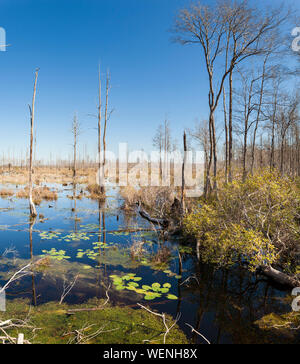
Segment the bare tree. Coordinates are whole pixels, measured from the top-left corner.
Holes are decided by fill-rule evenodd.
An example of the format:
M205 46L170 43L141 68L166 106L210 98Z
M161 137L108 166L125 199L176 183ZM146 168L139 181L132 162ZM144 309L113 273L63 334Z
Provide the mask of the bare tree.
M262 71L260 79L260 84L258 92L259 96L259 98L256 111L256 115L255 124L252 141L251 152L251 164L250 171L252 175L254 167L255 159L255 153L256 139L260 121L261 115L262 114L263 100L265 88L266 77L266 69L267 63L269 59L270 53L267 53L264 59L263 64Z
M280 112L280 117L278 120L278 128L280 140L280 170L283 175L284 172L284 149L287 135L290 128L298 121L299 121L299 117L298 110L300 102L299 94L296 94L296 95L293 99L289 101L288 105Z
M242 124L242 128L241 133L243 137L242 159L243 179L244 180L246 179L248 171L247 168L248 139L251 127L256 123L256 119L252 117L256 107L255 100L257 95L255 85L260 80L260 76L257 77L252 71L248 73L242 70L240 73L241 83L241 91L237 93L237 97L241 107L240 109L238 108L236 113L236 117L239 123Z
M35 206L32 195L33 193L33 177L32 179L33 171L33 147L34 141L33 143L34 126L35 108L35 104L36 92L38 75L39 69L36 69L35 74L34 88L33 93L32 106L29 105L31 125L30 138L30 149L29 170L29 196L30 214L33 218L37 216L37 214Z
M100 65L99 63L98 74L98 171L100 172L102 167L101 156L101 152L102 148L101 143L101 135L102 129L101 131L102 125L101 127L102 115L102 106L101 87L101 70Z
M161 180L162 178L162 159L163 141L163 126L161 125L160 124L153 139L153 146L158 149L159 153L159 176Z
M107 71L106 78L106 89L105 108L105 117L104 122L103 141L103 166L105 171L106 161L106 141L107 125L111 115L112 111L109 112L108 107L109 96L109 92L111 88L110 81L110 75L109 71Z
M78 137L80 133L80 124L78 121L78 119L76 113L75 114L72 123L73 144L73 176L74 184L76 183L77 169L77 151L78 141Z
M233 72L237 65L252 56L263 54L266 50L264 40L270 33L274 33L288 16L278 9L269 11L267 16L255 9L250 8L247 0L241 2L223 0L212 6L202 5L200 2L182 10L179 14L175 26L175 30L178 34L177 41L183 44L199 44L202 48L209 81L209 132L210 150L208 167L206 173L205 195L207 195L211 182L210 173L213 161L214 190L217 190L217 146L215 120L215 114L224 85L225 81L229 75L229 117L228 132L229 136L228 147L228 168L229 180L232 179L233 121L232 105L233 101ZM223 64L218 82L216 82L215 65ZM226 51L226 57L223 56Z
M108 107L109 97L109 92L111 88L110 79L110 74L107 70L106 79L106 89L105 100L104 121L104 125L102 126L102 99L101 76L101 70L99 64L98 75L98 117L97 115L98 121L98 170L102 177L105 177L104 174L106 162L106 140L107 128L108 122L113 111L113 110L109 111ZM100 185L100 191L102 195L104 192L104 186ZM103 126L103 137L102 134L102 128ZM101 181L97 181L101 184Z
M183 138L184 156L182 167L182 177L181 196L181 215L183 216L185 213L185 171L187 160L187 140L186 131L184 131Z
M176 146L175 145L172 140L171 133L170 125L169 120L165 119L164 123L160 124L153 139L153 146L157 148L159 150L160 156L160 177L161 179L165 178L168 174L168 153L171 152L172 146Z

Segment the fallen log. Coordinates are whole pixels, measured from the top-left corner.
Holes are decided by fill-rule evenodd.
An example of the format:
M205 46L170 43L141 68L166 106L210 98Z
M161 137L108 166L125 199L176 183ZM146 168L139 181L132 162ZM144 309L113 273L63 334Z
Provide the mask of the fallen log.
M140 203L137 203L138 208L138 212L140 215L142 217L148 221L156 225L158 225L162 227L166 228L168 227L170 222L166 219L160 219L151 217L149 213L147 212L142 208Z
M300 280L296 277L292 277L282 272L277 270L270 266L261 266L259 270L262 274L278 283L282 285L289 286L293 288L298 287L300 287Z

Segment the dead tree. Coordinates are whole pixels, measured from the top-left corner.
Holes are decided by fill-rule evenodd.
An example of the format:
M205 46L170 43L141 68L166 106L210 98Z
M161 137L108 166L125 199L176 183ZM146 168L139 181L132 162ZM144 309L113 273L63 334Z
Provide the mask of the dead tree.
M101 69L99 64L98 75L98 172L100 177L100 175L102 166L101 157L101 152L102 148L101 143L101 135L102 129L101 131L102 113L102 106L101 87ZM98 182L100 185L101 183L100 178Z
M162 159L163 141L163 135L164 135L163 131L163 127L164 126L160 125L159 126L154 137L152 141L154 147L156 147L159 151L159 179L162 180Z
M78 137L80 133L80 125L78 121L77 115L75 114L72 122L72 126L73 142L73 178L74 184L76 184L77 166L77 153Z
M182 167L182 177L181 196L181 215L183 218L183 216L185 212L185 171L187 160L187 142L186 133L184 130L183 141L184 151L184 155Z
M111 113L108 109L108 104L110 87L110 75L109 71L107 71L106 80L106 90L105 109L104 125L103 138L103 172L104 174L106 163L106 142L107 124L108 123Z
M153 146L156 147L159 151L160 156L159 165L159 171L160 177L162 184L163 184L166 179L167 179L169 170L168 169L168 154L171 152L172 144L176 145L175 144L172 140L170 125L169 121L165 119L164 123L161 123L157 129L156 133L152 141L153 142Z
M34 88L33 93L32 106L29 105L30 115L31 124L30 139L30 150L29 171L29 196L30 214L32 218L36 217L37 215L36 209L33 200L33 177L32 179L33 171L33 147L34 141L33 143L34 126L35 108L35 104L36 92L38 75L39 69L36 69L35 74Z

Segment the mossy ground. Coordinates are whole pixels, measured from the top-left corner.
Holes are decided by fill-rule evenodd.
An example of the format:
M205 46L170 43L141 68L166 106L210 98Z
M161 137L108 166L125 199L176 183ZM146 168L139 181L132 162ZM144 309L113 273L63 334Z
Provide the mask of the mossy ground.
M29 324L39 329L33 333L31 329L14 329L9 332L12 337L17 337L18 333L23 333L26 339L32 343L59 344L66 344L71 341L76 342L76 336L75 331L93 325L83 332L86 336L91 335L101 328L105 331L107 331L88 341L89 344L159 344L163 343L163 334L165 330L161 319L153 315L142 309L135 309L124 307L106 305L103 309L95 311L83 311L72 314L68 314L68 310L96 307L101 305L104 302L94 299L83 305L70 306L65 304L59 305L55 302L51 302L46 304L31 308L27 300L15 300L7 302L7 311L0 313L0 320L15 319L19 319L24 320L29 317ZM189 343L183 332L176 325L167 337L167 344L180 344ZM175 320L168 316L173 323Z
M271 313L263 317L255 322L257 326L265 335L269 337L269 342L273 342L272 341L274 337L281 338L280 343L285 344L295 343L299 343L300 337L300 314L296 312L289 312L291 313L281 314Z

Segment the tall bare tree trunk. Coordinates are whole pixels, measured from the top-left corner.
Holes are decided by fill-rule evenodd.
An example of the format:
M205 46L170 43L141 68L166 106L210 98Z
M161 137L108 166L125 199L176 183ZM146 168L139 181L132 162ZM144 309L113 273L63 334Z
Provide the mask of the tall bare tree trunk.
M226 101L225 86L223 89L223 101L224 115L224 119L225 137L225 182L227 185L228 181L228 127L227 116L226 105Z
M245 120L244 140L244 141L242 157L243 173L243 182L245 182L247 175L246 159L247 157L247 148L248 130L248 120Z
M109 116L108 113L108 102L110 86L110 77L109 72L107 72L106 81L106 92L105 111L104 132L103 133L103 173L105 173L106 159L106 140L107 124ZM105 191L104 186L102 192L103 194ZM103 177L105 178L105 174Z
M31 122L30 143L30 150L29 171L29 196L30 214L32 218L36 217L37 215L36 209L34 204L32 195L33 193L33 177L32 179L33 171L33 144L34 125L35 107L36 89L39 69L36 69L35 74L34 88L33 95L32 104L31 108L29 105Z
M228 176L229 182L232 182L232 169L233 149L233 71L231 71L229 75L229 129L228 131L229 135L229 139L228 144L229 142L228 159Z
M272 170L275 166L275 121L276 123L275 117L276 117L274 113L272 120L271 138L271 145L270 162L270 170Z
M213 167L214 174L214 178L213 189L216 193L217 191L217 146L216 137L215 122L214 115L212 115L212 131L213 149L213 154L214 168Z
M73 130L72 129L74 139L73 150L73 176L74 184L76 184L77 166L77 139L79 131L79 125L78 123L76 113L74 116L72 128Z
M101 71L100 66L99 64L98 75L98 81L99 85L98 94L98 103L99 101L98 108L98 173L99 177L102 172L101 170L102 166L101 157L101 121L102 117L101 110L102 106L101 99ZM100 184L101 182L99 179L98 183ZM102 190L102 186L101 185L100 190Z
M182 167L182 179L181 198L181 215L183 218L183 216L185 212L185 169L187 157L187 147L186 132L184 131L183 139L184 153L184 157Z
M209 123L209 156L207 165L205 173L206 174L205 179L204 195L205 199L207 198L211 191L212 190L210 172L211 174L211 169L213 154L213 147L212 128L212 117L210 114Z

